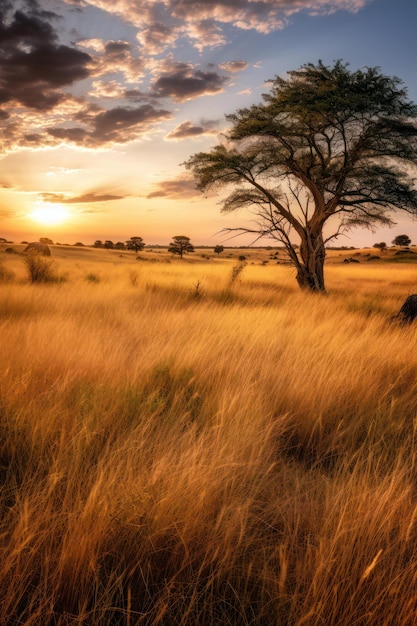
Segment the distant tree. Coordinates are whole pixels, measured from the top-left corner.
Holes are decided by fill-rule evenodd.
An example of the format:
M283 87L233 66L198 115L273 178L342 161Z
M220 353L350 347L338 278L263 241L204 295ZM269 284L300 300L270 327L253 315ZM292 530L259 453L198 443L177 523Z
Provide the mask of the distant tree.
M173 241L169 244L168 251L174 254L179 255L181 259L185 253L194 252L194 246L190 243L190 238L186 236L181 235L179 236L174 236Z
M379 249L384 250L388 247L387 246L386 242L385 242L374 243L373 247Z
M73 244L75 245L73 246L80 247L84 247L84 244L81 242L77 242Z
M146 245L142 237L136 236L130 238L130 239L126 241L126 246L128 250L132 250L136 253L142 250L145 246Z
M104 247L107 249L112 249L114 248L114 244L113 241L109 240L106 240L104 244Z
M224 251L224 246L220 245L216 245L214 248L214 253L218 254L218 255Z
M49 238L45 237L41 237L40 239L39 237L39 242L49 245L53 245L53 240Z
M231 126L225 141L208 152L195 153L184 165L191 170L202 192L230 187L231 192L223 201L222 211L227 213L243 208L253 209L257 218L252 228L234 228L227 231L253 234L254 238L272 237L285 246L289 260L296 269L296 280L301 288L313 291L325 291L324 270L326 244L346 229L354 226L369 227L393 224L391 213L401 210L417 215L417 189L414 182L414 174L417 161L417 106L408 99L406 90L399 79L383 75L378 68L367 68L351 72L345 63L339 60L329 67L320 62L307 64L283 77L276 77L262 103L238 110L226 117Z
M403 234L395 237L395 238L392 242L394 245L406 247L410 245L411 244L411 240L407 235Z
M126 247L125 243L118 241L114 246L116 249L121 250L125 250L126 248Z
M103 246L103 242L100 240L96 240L93 245L94 245L94 247L98 248L102 248Z

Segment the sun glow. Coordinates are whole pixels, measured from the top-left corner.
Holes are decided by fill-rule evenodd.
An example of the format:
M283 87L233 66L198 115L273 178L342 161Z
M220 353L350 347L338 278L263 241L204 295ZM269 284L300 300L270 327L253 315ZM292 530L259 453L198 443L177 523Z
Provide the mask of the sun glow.
M48 225L57 225L67 220L69 216L68 210L62 204L52 204L40 202L35 204L30 216L32 220Z

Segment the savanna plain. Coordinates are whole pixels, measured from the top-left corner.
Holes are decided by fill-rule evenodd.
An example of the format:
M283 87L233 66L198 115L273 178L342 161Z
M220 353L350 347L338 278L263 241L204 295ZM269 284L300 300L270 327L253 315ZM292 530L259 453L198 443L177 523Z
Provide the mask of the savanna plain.
M306 626L413 625L417 623L417 324L403 325L391 320L409 294L417 292L417 267L410 255L396 258L391 250L368 262L364 251L355 252L360 263L343 264L344 252L330 251L326 268L327 296L300 292L292 269L275 261L273 250L226 250L220 255L201 249L181 260L160 249L135 253L53 245L47 282L31 283L22 256L0 251L0 514L0 624L6 626L100 626L167 625Z

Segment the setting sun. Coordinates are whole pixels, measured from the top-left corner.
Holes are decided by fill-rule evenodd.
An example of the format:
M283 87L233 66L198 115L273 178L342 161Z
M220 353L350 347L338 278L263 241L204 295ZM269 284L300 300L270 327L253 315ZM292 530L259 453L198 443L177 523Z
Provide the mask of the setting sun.
M31 219L38 222L48 225L56 225L62 223L69 217L68 210L60 204L36 203L30 215Z

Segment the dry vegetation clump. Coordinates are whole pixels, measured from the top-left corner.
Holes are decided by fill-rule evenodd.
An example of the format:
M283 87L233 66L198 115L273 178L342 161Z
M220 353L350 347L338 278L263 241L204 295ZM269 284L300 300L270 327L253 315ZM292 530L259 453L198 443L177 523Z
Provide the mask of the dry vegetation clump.
M53 260L40 254L36 249L30 249L22 255L23 260L28 272L29 279L33 283L39 283L56 282L57 278L54 266Z
M0 583L0 625L127 625L305 625L414 624L417 608L417 499L416 495L417 337L415 328L388 323L414 285L414 271L405 265L394 272L388 265L366 268L329 267L329 296L322 297L296 292L288 267L248 265L231 291L229 283L235 259L217 259L211 264L158 263L137 268L134 261L101 262L99 255L78 262L61 259L71 279L57 286L14 282L0 285L0 329L4 359L0 359L0 478L1 482ZM88 272L107 277L95 286L84 280ZM198 280L204 287L203 297L192 296ZM228 288L235 298L228 301L222 295Z

